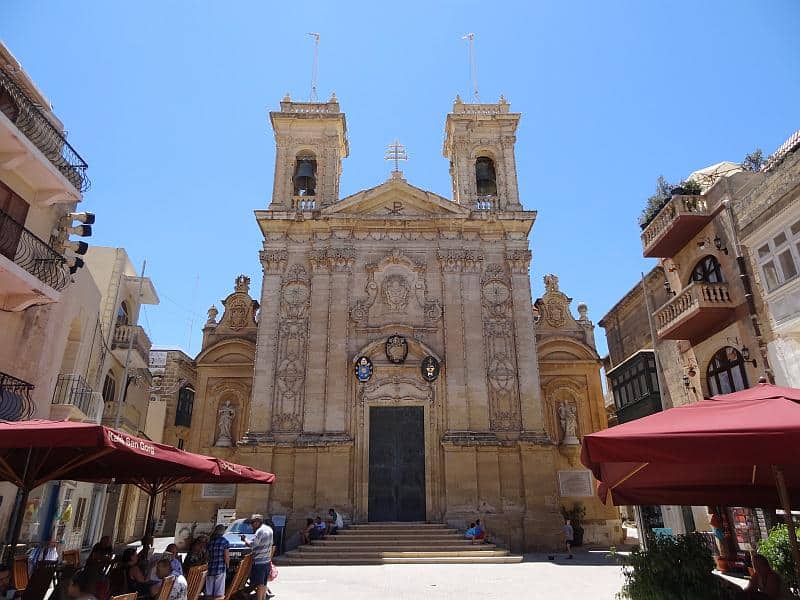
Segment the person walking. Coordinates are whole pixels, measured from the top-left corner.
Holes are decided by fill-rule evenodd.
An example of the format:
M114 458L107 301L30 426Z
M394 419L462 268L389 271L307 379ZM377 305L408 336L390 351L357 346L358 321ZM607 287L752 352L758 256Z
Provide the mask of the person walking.
M570 521L572 520L566 519L563 528L563 535L564 533L566 551L568 552L567 559L572 559L573 555L571 551L571 547L574 539L574 530Z
M226 529L225 525L218 525L213 529L212 537L207 546L208 558L208 567L205 585L205 597L210 600L222 600L225 595L226 574L228 569L230 560L229 551L229 543L224 535Z
M252 514L250 521L255 535L249 544L242 535L242 540L252 547L253 563L250 575L251 584L256 586L257 600L265 600L271 567L271 561L274 550L273 543L273 530L265 524L263 516L259 514Z

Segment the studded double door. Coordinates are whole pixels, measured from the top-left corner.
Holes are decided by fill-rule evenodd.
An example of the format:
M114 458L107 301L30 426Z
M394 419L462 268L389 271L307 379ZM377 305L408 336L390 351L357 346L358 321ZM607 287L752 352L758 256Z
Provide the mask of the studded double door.
M426 519L425 485L424 407L369 407L369 459L368 518L369 522L390 521L422 521Z

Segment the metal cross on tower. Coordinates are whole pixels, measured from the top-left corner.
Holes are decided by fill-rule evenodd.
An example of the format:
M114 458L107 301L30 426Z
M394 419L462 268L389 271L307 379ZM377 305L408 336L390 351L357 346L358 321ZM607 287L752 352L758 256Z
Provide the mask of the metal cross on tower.
M477 67L474 52L474 43L475 33L467 33L461 38L468 41L469 54L470 72L470 76L473 96L475 102L480 103L477 78Z
M394 166L393 173L400 173L399 165L399 161L407 161L408 157L405 146L404 146L396 139L393 143L388 146L384 159L394 161Z
M320 34L315 32L311 32L306 35L314 37L314 52L312 66L311 91L309 98L309 102L318 102L317 91L318 67L319 42L320 40Z

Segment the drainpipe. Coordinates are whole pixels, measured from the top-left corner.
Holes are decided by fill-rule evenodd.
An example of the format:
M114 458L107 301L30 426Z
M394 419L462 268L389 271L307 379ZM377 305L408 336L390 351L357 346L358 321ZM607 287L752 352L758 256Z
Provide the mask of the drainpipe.
M731 236L733 243L739 275L745 294L745 298L752 326L764 367L764 374L768 383L775 384L775 379L769 361L767 347L763 339L759 318L755 303L751 279L747 267L746 259L743 255L742 249L737 230L735 217L730 200L730 181L726 179L726 184L729 194L722 202L730 223Z

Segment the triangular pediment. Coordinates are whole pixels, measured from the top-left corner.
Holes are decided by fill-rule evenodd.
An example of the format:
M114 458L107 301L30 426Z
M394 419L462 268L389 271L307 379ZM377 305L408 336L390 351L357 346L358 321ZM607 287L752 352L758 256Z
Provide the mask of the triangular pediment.
M358 192L322 210L322 215L338 216L357 215L363 218L400 219L434 217L469 217L469 210L439 195L411 185L401 178L393 178L375 187Z

